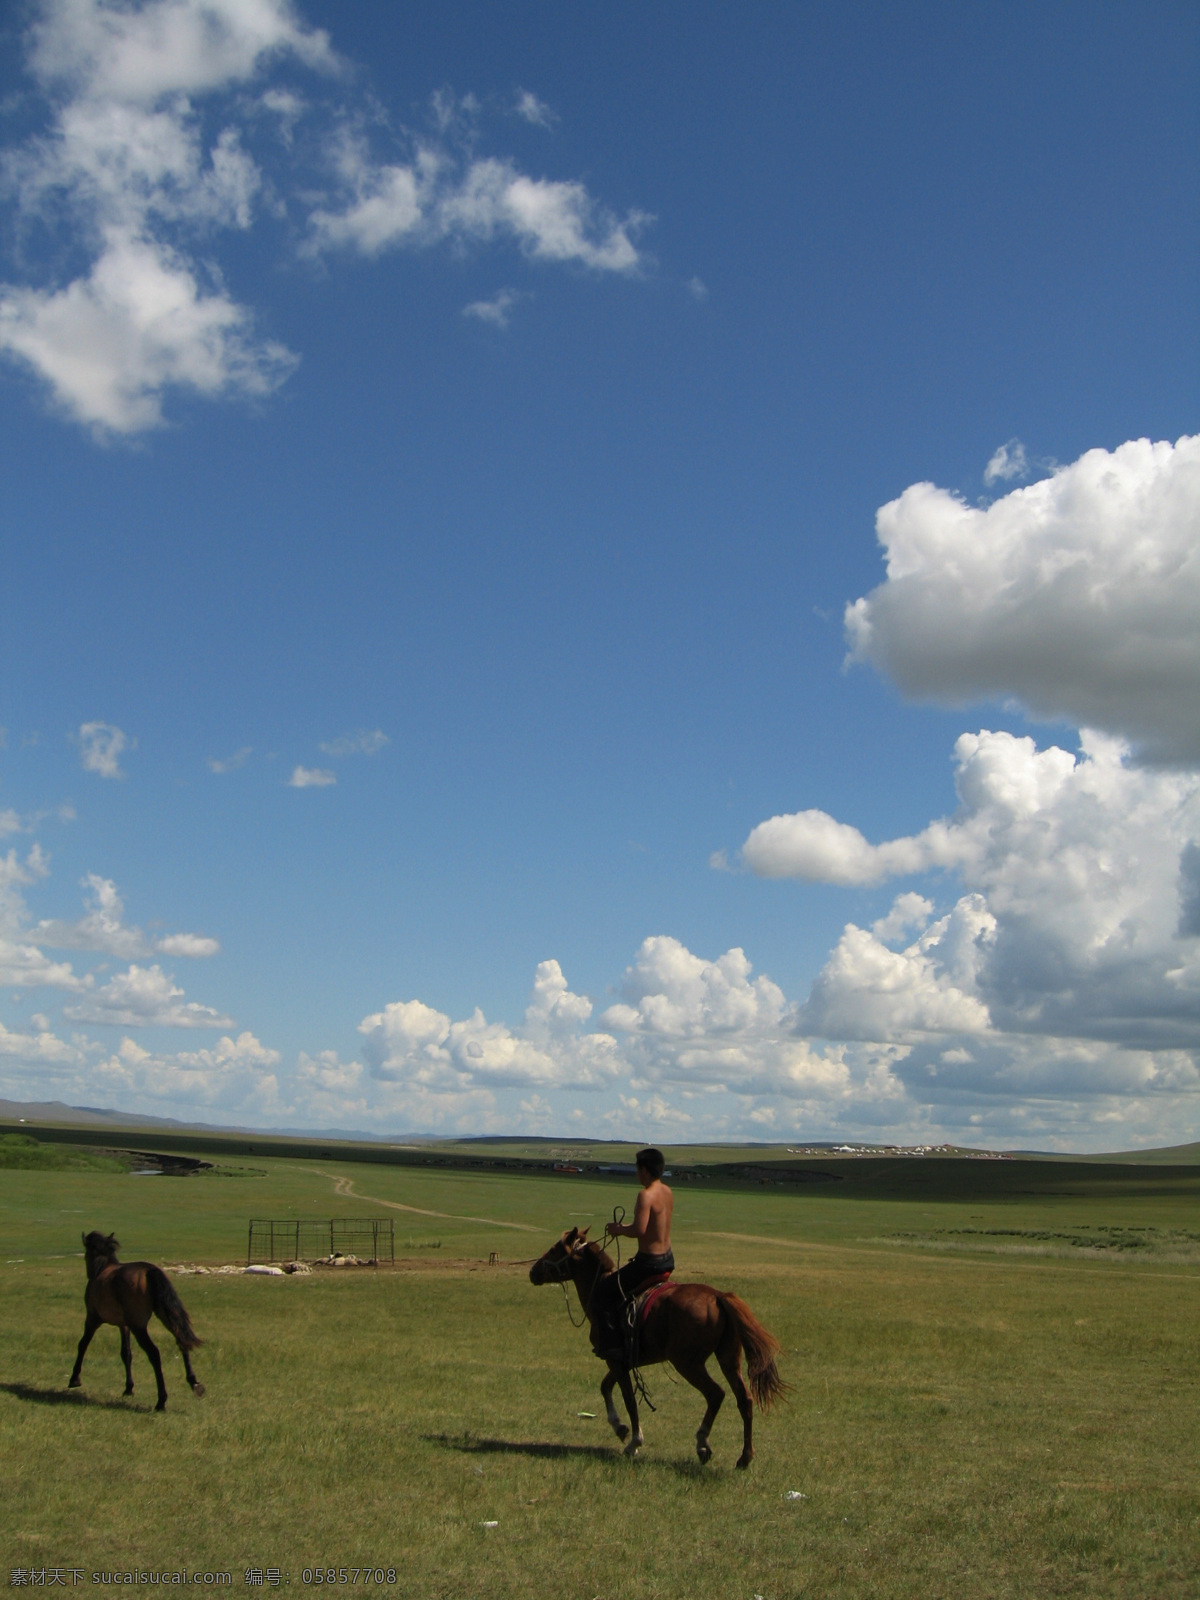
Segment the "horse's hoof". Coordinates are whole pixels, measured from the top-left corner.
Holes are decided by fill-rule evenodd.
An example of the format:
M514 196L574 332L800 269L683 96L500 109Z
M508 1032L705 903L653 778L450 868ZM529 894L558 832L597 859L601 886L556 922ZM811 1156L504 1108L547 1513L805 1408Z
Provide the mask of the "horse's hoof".
M711 1447L706 1444L697 1444L697 1455L701 1464L707 1464L712 1458L713 1453Z
M123 1395L126 1397L131 1396L134 1392L134 1386L130 1383L123 1391Z
M624 1454L629 1460L637 1459L642 1446L631 1440L629 1444L625 1446Z
M70 1377L67 1387L72 1389L82 1387L82 1380L78 1377Z
M201 1382L197 1381L193 1385L193 1392L196 1398L204 1397L205 1392L205 1387Z
M750 1465L753 1458L752 1455L744 1455L739 1458L735 1464L736 1468L740 1470L747 1469Z
M166 1408L166 1400L164 1399L158 1402L155 1408L155 1412L165 1412Z
M629 1437L629 1429L624 1423L618 1423L614 1425L614 1430L619 1440L623 1442Z

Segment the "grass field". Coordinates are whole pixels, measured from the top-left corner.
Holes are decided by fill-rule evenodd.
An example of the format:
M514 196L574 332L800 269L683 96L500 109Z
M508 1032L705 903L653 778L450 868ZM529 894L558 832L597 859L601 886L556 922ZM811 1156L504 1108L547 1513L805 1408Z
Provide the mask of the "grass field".
M701 1469L693 1455L701 1398L661 1368L646 1372L653 1402L642 1460L626 1462L605 1423L586 1332L570 1327L559 1289L530 1287L525 1263L571 1222L600 1224L633 1190L620 1182L229 1154L210 1173L177 1179L86 1168L0 1168L0 1458L4 1463L0 1540L5 1567L84 1571L227 1570L242 1590L246 1568L278 1567L298 1591L309 1568L383 1569L389 1593L426 1597L756 1597L1194 1597L1200 1590L1200 1178L1114 1168L1110 1179L1014 1177L917 1181L917 1167L853 1187L690 1184L678 1195L675 1244L680 1273L739 1292L782 1341L789 1402L756 1422L756 1459L748 1474L733 1471L741 1428L730 1400L713 1430L714 1463ZM249 1217L392 1215L402 1264L393 1270L331 1271L302 1277L180 1276L174 1280L205 1343L194 1359L208 1396L191 1397L173 1343L155 1322L172 1399L157 1416L150 1367L135 1349L135 1396L126 1401L114 1329L96 1335L79 1392L64 1388L83 1323L81 1230L117 1231L125 1258L214 1265L244 1260Z

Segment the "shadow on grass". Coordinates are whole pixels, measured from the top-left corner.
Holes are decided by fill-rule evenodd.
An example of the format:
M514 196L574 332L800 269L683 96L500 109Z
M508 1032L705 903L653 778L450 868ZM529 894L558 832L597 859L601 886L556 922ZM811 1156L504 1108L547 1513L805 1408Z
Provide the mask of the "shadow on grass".
M148 1413L151 1408L145 1405L137 1405L126 1398L116 1399L100 1399L90 1397L85 1390L50 1387L42 1387L20 1382L0 1383L0 1392L9 1393L16 1398L43 1405L75 1407L94 1409L111 1409Z
M547 1460L578 1458L598 1460L614 1464L625 1462L621 1445L578 1445L537 1441L524 1441L478 1437L468 1434L454 1436L438 1434L422 1436L423 1441L447 1449L469 1454L509 1454ZM637 1458L637 1470L667 1471L688 1479L705 1480L723 1476L723 1469L715 1465L703 1465L697 1460L675 1460L656 1458L643 1454Z
M615 1453L612 1448L600 1445L573 1445L549 1442L508 1440L493 1438L479 1438L469 1435L452 1436L442 1434L422 1436L424 1441L464 1453L479 1454L513 1454L545 1459L557 1459L575 1457L599 1459L612 1459Z

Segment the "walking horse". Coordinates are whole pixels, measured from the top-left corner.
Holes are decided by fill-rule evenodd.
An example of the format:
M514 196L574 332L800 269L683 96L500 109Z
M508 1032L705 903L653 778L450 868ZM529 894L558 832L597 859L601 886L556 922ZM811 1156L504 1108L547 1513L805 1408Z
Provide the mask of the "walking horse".
M145 1262L121 1264L116 1257L119 1243L113 1234L105 1236L95 1231L83 1236L88 1282L85 1292L86 1322L68 1387L80 1387L83 1360L91 1340L102 1324L113 1324L121 1330L121 1355L126 1374L125 1396L133 1393L130 1333L135 1338L151 1363L157 1383L157 1412L165 1409L167 1398L160 1353L146 1331L151 1315L155 1313L175 1338L182 1356L188 1383L198 1398L206 1391L193 1372L189 1353L200 1345L184 1306L161 1267Z
M709 1433L726 1393L705 1368L713 1354L733 1392L743 1424L743 1448L736 1467L746 1469L753 1458L752 1427L754 1402L764 1411L787 1390L774 1361L781 1346L738 1297L698 1283L669 1283L652 1293L640 1331L638 1366L670 1362L682 1377L704 1396L707 1406L695 1443L701 1464L711 1460ZM613 1261L597 1242L587 1240L587 1229L570 1228L529 1269L532 1284L573 1281L591 1325L593 1347L599 1354L603 1336L593 1304L597 1283L615 1270ZM624 1454L633 1457L644 1444L630 1368L624 1358L606 1354L608 1370L600 1385L609 1423L620 1440L629 1440ZM613 1388L619 1385L633 1432L620 1420L613 1401ZM741 1376L741 1356L747 1355L747 1382Z

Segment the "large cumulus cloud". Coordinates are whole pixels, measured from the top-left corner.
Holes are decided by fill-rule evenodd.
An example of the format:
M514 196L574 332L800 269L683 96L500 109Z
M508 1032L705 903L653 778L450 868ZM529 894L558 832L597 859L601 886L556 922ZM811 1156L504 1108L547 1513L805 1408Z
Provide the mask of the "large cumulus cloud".
M985 731L960 737L956 747L959 811L915 835L873 847L854 830L812 825L813 812L771 819L754 830L742 850L747 863L761 874L860 884L905 872L951 869L968 892L902 951L890 950L886 933L902 929L866 930L850 925L817 979L799 1020L804 1031L830 1037L901 1040L917 1033L998 1031L1065 1039L1092 1038L1139 1049L1200 1049L1200 943L1194 923L1196 842L1200 832L1200 774L1138 766L1119 742L1090 734L1078 756L1007 733Z
M768 818L749 832L740 858L757 875L859 887L920 874L922 891L907 889L870 929L848 924L795 1017L804 1038L892 1045L892 1070L910 1101L975 1124L999 1113L1030 1128L1111 1123L1109 1143L1122 1143L1134 1129L1157 1124L1160 1137L1195 1135L1200 1102L1200 438L1174 444L1131 441L1113 451L1093 450L1045 480L979 509L930 484L916 484L880 510L876 525L887 556L887 581L845 611L852 660L871 662L909 697L961 704L975 699L1016 700L1030 715L1082 725L1078 752L997 730L963 734L955 746L958 809L914 834L873 842L852 826L812 808ZM940 915L927 893L952 887Z
M1176 443L1130 440L1114 450L1093 449L1041 482L1014 490L982 509L931 483L917 483L877 512L877 532L887 560L887 581L845 609L851 661L871 662L908 696L952 705L1015 698L1035 717L1095 728L1126 738L1146 756L1165 761L1200 762L1200 437L1183 437Z

